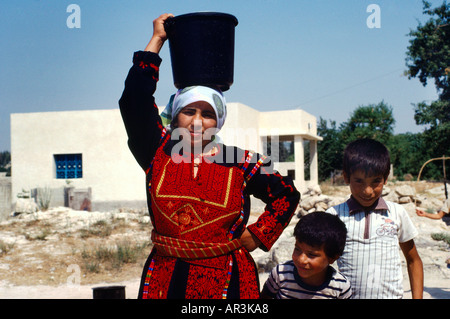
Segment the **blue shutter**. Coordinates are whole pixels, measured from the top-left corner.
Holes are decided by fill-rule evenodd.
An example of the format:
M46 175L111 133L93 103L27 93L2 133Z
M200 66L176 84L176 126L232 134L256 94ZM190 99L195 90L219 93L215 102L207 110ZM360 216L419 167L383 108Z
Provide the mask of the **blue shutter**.
M56 168L56 179L74 179L83 177L82 170L82 154L62 154L58 155L54 155L55 164Z

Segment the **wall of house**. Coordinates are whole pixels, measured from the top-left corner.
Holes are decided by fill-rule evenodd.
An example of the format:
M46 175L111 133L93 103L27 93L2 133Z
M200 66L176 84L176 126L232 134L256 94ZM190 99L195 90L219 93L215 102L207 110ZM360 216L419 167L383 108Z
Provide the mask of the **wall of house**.
M11 178L6 176L6 173L0 173L0 221L4 220L6 217L10 215L11 211Z
M243 149L247 149L262 153L263 149L259 133L260 125L260 112L248 106L241 103L227 103L227 118L225 123L219 134L225 145L233 145Z
M317 134L317 122L316 117L300 109L294 109L296 110L260 112L260 135L266 135L268 134L285 136L292 135L310 135L314 138Z
M11 114L12 194L12 202L15 202L17 194L24 190L47 187L52 189L69 186L80 188L92 187L92 203L93 209L106 205L120 206L138 201L145 205L145 176L142 170L134 159L127 145L127 137L120 113L117 109L111 110L100 110ZM55 154L73 154L81 152L83 165L83 177L79 179L57 179L54 157Z

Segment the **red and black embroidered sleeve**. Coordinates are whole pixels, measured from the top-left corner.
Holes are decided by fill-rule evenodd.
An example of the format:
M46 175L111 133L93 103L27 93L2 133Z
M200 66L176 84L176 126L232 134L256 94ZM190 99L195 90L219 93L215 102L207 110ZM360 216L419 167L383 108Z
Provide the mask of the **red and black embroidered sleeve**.
M289 223L292 217L297 209L300 198L300 194L295 187L291 178L282 176L278 172L273 171L268 159L263 167L259 169L249 181L247 185L247 191L251 194L260 199L266 204L264 212L260 216L255 223L248 226L248 230L254 234L262 243L261 249L268 251L280 236L284 229Z
M122 95L119 101L119 105L121 113L128 136L128 144L130 149L140 166L145 170L148 168L155 153L161 137L163 127L156 103L153 95L155 91L159 75L159 66L162 60L156 53L141 51L134 53L132 66L125 81L125 87Z

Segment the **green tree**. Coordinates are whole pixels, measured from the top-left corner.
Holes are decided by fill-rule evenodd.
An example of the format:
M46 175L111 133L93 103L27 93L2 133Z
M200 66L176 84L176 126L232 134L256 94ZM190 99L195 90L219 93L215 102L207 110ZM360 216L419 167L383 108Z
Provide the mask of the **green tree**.
M424 161L424 156L423 152L424 146L424 140L421 133L405 133L395 135L391 138L390 142L387 146L390 152L391 158L391 162L394 168L394 175L401 179L402 179L405 174L410 174L417 178L418 173Z
M425 141L426 149L424 149L424 153L432 157L437 157L450 154L450 101L436 100L429 105L423 102L418 104L415 109L415 120L417 124L429 126L423 131L423 137Z
M2 168L9 164L11 160L11 156L9 152L7 151L2 151L4 152L0 152L0 168Z
M383 101L375 105L373 104L366 106L359 106L351 115L350 119L346 122L342 123L340 128L342 136L342 141L345 145L354 140L362 138L371 138L379 141L387 145L393 134L393 129L395 122L392 112L392 107L388 105Z
M411 38L407 53L406 64L408 68L407 73L411 79L417 77L425 87L429 79L433 79L441 100L450 100L450 84L449 80L450 68L450 5L445 0L442 5L432 9L430 2L423 0L423 14L430 16L429 20L424 24L419 23L417 29L410 31L409 35Z
M11 172L11 167L7 164L10 164L11 158L10 152L8 151L2 151L4 152L0 152L0 172L7 172L7 176L10 176Z
M388 145L393 135L393 126L395 122L392 112L392 108L383 101L376 105L360 106L353 111L348 121L344 122L337 128L335 121L330 120L330 128L328 122L322 118L319 119L317 131L319 136L324 139L318 143L318 157L319 179L322 180L328 179L333 171L342 169L342 164L343 150L348 143L356 139L363 138L372 138Z
M439 95L439 99L429 104L422 102L415 105L415 120L418 125L426 125L423 135L424 143L427 147L422 151L427 158L448 155L450 150L450 84L449 80L450 68L450 6L445 0L442 5L435 8L431 8L431 4L424 0L423 3L423 13L430 16L429 20L424 24L419 23L417 29L410 32L408 35L412 37L407 53L406 63L410 79L417 77L425 87L429 79L433 79L436 88Z
M342 161L343 151L344 147L341 141L340 131L336 128L336 121L330 121L330 128L326 120L320 117L317 129L317 134L323 138L323 140L318 142L318 163L319 179L322 181L328 179L333 171L336 169L342 169Z

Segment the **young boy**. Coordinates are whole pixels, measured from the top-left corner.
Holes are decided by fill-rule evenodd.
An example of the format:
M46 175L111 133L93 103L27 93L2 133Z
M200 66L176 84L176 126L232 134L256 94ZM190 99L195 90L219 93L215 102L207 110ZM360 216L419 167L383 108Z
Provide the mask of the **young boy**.
M347 230L342 221L336 216L323 212L315 212L302 217L294 229L294 235L296 239L292 260L276 266L272 271L264 286L261 294L262 298L289 299L347 299L351 297L352 291L348 280L330 265L342 254L345 244Z
M405 210L401 205L383 200L381 196L383 188L387 181L390 169L390 154L384 145L371 139L360 139L350 143L344 151L343 174L345 182L350 186L351 196L346 202L328 209L327 212L338 215L345 224L348 230L346 244L343 254L337 261L339 269L351 282L353 293L353 298L372 299L387 298L403 298L403 278L399 247L405 255L413 299L422 299L423 291L423 267L413 239L418 233Z

